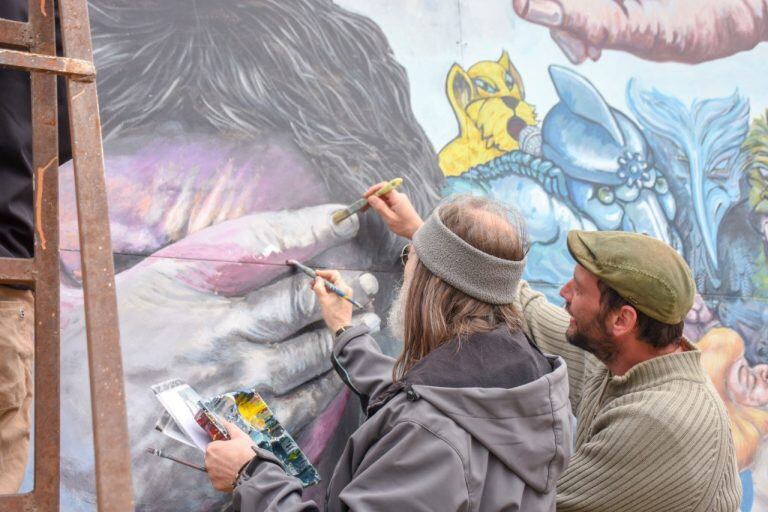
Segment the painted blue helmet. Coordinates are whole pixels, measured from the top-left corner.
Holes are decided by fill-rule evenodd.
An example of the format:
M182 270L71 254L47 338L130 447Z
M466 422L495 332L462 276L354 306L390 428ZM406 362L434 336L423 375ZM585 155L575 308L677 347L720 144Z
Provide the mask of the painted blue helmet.
M637 125L625 115L608 105L602 96L588 80L572 70L558 66L550 66L549 70L560 101L545 117L542 133L543 143L542 152L545 157L558 165L570 178L603 186L634 189L638 192L640 188L649 188L654 186L656 178L652 155L647 142ZM630 195L624 200L631 200L632 193L628 190L622 190Z

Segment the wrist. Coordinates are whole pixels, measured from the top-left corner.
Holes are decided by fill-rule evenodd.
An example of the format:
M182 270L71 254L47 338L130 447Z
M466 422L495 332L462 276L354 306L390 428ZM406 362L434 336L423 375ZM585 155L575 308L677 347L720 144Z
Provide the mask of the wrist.
M248 459L243 462L236 474L232 484L233 489L236 487L238 482L243 475L243 474L249 470L247 469L252 467L254 460L258 458L258 453L255 446L251 445L249 451L248 455Z
M350 314L349 316L341 315L335 318L328 319L327 318L325 322L328 329L332 334L336 333L338 330L344 327L348 327L352 325L352 315Z
M353 326L350 324L346 324L334 329L332 329L332 333L334 338L335 339L342 335L345 331L349 330Z
M242 450L238 455L238 459L236 464L239 468L238 475L257 454L255 450L253 449L253 445L249 445L247 449Z
M407 239L411 240L416 232L423 224L423 220L419 219L415 219L411 224L404 234Z

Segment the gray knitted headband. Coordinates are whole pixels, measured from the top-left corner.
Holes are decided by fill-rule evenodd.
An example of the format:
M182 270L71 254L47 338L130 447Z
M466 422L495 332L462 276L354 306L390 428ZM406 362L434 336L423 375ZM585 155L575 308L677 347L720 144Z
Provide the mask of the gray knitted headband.
M472 246L446 227L440 218L438 207L413 236L413 244L419 259L431 272L444 281L470 296L489 304L508 304L513 302L518 284L526 264L526 258L520 261L508 260L488 254Z

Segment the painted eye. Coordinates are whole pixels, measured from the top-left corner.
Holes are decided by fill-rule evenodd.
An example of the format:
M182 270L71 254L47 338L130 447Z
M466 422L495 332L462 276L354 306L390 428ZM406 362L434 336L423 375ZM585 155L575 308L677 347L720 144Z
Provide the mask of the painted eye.
M656 180L654 187L655 191L659 194L667 194L669 191L669 186L667 180L659 175Z
M715 163L712 168L709 172L709 177L712 179L726 179L729 177L730 171L729 165L730 161L728 158L722 158Z
M475 78L473 81L474 85L478 88L489 94L497 93L499 89L489 82L481 78Z
M614 192L610 187L604 186L597 189L597 197L600 202L607 205L614 203Z
M504 78L505 84L509 90L512 90L515 84L515 83L509 72L505 72L504 74Z

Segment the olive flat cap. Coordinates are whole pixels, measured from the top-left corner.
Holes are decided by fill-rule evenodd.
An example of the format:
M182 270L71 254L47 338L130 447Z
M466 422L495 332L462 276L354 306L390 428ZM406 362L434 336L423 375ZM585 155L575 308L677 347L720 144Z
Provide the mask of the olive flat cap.
M652 318L667 324L676 324L683 321L692 306L696 289L691 271L684 259L670 245L646 235L619 231L587 231L573 230L568 233L567 240L568 249L576 261L610 287L637 309Z

